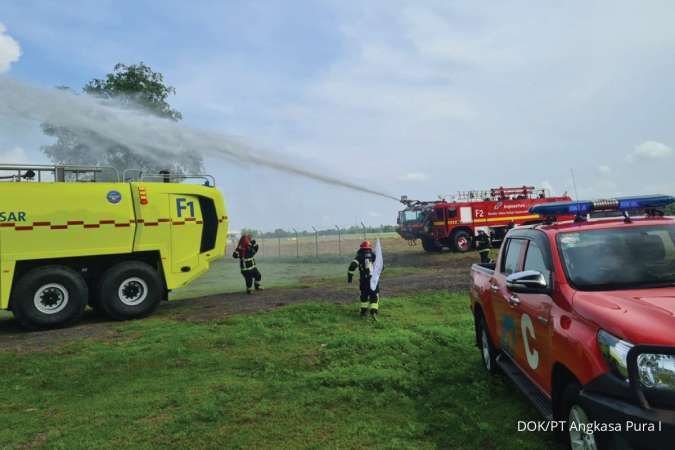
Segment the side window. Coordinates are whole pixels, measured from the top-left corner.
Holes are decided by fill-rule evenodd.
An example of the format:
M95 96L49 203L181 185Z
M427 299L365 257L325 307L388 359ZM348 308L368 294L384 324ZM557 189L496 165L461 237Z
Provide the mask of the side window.
M444 220L444 209L440 208L439 208L435 210L435 215L437 220Z
M448 218L451 219L456 218L457 216L457 209L455 208L449 208L448 211Z
M539 272L543 274L547 281L550 282L550 271L547 266L543 253L539 247L533 242L529 242L523 271L524 270L534 270Z
M501 268L501 272L507 276L520 270L519 265L522 253L528 241L521 239L509 239L506 243L505 249L506 253L504 257L502 257Z

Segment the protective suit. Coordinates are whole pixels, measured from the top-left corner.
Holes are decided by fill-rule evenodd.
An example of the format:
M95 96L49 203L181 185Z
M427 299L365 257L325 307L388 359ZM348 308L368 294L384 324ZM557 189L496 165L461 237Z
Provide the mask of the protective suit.
M252 294L252 286L257 290L262 290L261 282L262 276L256 265L255 259L255 255L258 251L259 247L255 240L252 239L251 235L244 235L241 238L235 251L232 256L236 259L239 259L241 273L245 280L247 294Z
M379 305L379 283L372 290L371 283L371 279L376 256L369 241L364 241L360 246L354 259L350 264L348 270L348 282L351 283L357 268L359 272L360 304L361 315L365 316L369 309L372 318L375 320L378 313Z

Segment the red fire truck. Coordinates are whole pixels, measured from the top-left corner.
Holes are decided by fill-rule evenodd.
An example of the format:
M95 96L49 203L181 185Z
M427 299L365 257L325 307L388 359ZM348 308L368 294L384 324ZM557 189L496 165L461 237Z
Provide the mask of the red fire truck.
M490 235L493 245L499 247L507 231L514 226L540 221L540 215L530 213L529 209L537 204L572 200L569 196L550 197L546 190L529 186L511 188L501 187L483 191L477 190L473 191L459 192L455 199L451 201L421 202L408 200L405 196L400 200L406 205L405 209L399 212L398 223L398 233L405 239L414 241L419 238L425 251L441 251L444 247L459 252L467 252L473 248L474 238L480 229Z

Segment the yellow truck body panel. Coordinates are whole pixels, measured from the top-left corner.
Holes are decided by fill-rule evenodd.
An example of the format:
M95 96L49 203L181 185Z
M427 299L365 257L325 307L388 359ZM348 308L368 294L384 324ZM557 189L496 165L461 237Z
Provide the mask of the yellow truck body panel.
M57 261L81 261L105 255L118 255L122 259L144 252L158 255L166 290L183 287L208 270L210 262L223 256L225 252L228 220L223 198L216 188L184 183L127 182L119 183L55 182L51 183L19 182L7 182L0 185L0 309L9 309L17 265L27 262L34 266L42 260Z

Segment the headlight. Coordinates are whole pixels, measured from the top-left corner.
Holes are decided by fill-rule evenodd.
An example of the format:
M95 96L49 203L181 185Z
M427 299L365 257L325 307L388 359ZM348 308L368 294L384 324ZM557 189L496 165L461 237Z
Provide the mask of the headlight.
M637 361L638 370L640 382L647 388L668 389L675 389L675 356L659 354L643 353L638 356Z
M628 382L627 356L629 351L634 345L618 338L602 330L600 330L597 337L600 350L608 364L615 374Z

